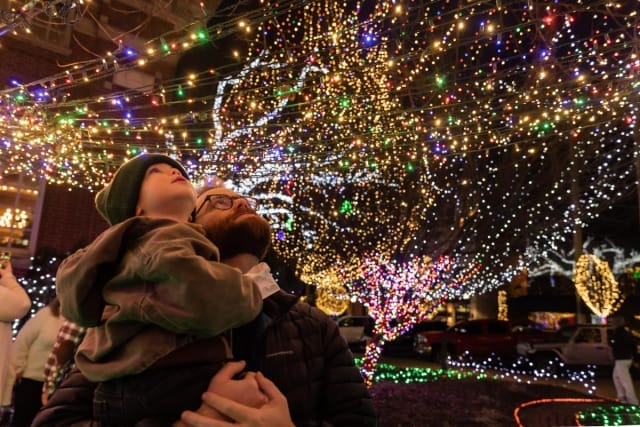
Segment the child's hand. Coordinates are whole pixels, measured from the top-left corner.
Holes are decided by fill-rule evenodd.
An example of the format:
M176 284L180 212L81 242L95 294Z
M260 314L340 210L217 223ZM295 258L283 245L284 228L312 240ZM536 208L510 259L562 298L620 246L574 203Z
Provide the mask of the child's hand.
M243 378L235 380L232 378L241 372L247 364L243 361L237 362L229 362L214 376L209 385L207 391L215 393L240 404L254 408L259 408L268 401L267 397L260 389L254 372L246 372Z

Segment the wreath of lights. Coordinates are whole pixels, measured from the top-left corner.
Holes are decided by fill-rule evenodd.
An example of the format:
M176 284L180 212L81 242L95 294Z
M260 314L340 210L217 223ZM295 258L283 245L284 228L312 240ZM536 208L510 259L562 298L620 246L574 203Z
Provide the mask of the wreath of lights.
M347 309L349 307L350 297L345 287L341 285L327 285L325 286L319 286L316 291L316 306L327 314L333 316L338 316L344 313Z
M579 295L588 307L597 315L601 317L606 317L615 312L624 300L624 296L620 292L617 282L607 262L591 254L583 254L579 258L576 264L574 276L574 283Z

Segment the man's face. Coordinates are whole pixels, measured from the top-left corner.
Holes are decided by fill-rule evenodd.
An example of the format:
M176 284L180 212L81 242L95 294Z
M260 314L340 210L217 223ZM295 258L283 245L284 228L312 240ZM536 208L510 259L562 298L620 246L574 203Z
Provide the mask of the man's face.
M193 210L195 205L196 197L195 189L190 181L184 177L179 170L165 163L157 163L149 166L146 171L141 185L136 212L136 215L146 215L150 216L163 215L177 216L182 218L186 221Z
M207 232L211 241L219 248L222 258L229 258L238 254L245 253L254 254L259 260L264 257L271 241L271 229L269 223L252 209L246 199L231 190L223 188L215 188L206 191L198 197L196 205L199 210L196 217L195 222L203 226Z

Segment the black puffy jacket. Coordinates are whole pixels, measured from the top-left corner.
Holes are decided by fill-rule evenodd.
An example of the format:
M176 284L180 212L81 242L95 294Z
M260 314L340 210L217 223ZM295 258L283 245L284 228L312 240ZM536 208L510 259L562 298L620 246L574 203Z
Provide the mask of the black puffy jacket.
M234 355L239 359L248 360L248 370L258 370L274 382L287 399L292 420L296 426L377 426L377 419L371 398L353 361L353 357L336 324L319 310L304 303L297 302L297 298L280 291L265 300L262 314L251 323L233 331ZM32 426L98 426L95 422L90 421L92 408L93 384L87 381L76 371L64 382L37 416ZM164 420L168 426L172 420Z

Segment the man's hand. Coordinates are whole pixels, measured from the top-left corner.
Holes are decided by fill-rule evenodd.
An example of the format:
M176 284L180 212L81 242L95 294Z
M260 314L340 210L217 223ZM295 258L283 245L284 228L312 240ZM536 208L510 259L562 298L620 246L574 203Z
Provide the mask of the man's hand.
M269 399L268 403L257 409L240 404L208 391L203 396L203 402L212 407L232 420L231 422L211 419L190 411L185 411L182 415L181 421L191 427L215 427L234 426L257 427L295 427L290 417L286 399L274 384L260 373L256 373L256 379L261 389Z
M240 404L252 408L258 408L267 402L268 398L260 389L254 372L247 372L242 379L237 380L233 379L236 375L240 374L246 365L244 361L237 362L228 362L211 380L208 387L207 392L215 393ZM232 421L212 407L204 402L196 412L189 412L209 421L213 420ZM183 419L174 423L172 427L185 427L186 425Z
M267 397L262 392L256 380L256 374L253 372L246 372L241 379L234 379L237 375L241 374L246 365L246 361L239 361L237 362L228 362L212 379L209 384L207 391L212 392L226 398L247 406L255 408L259 408L268 401Z

